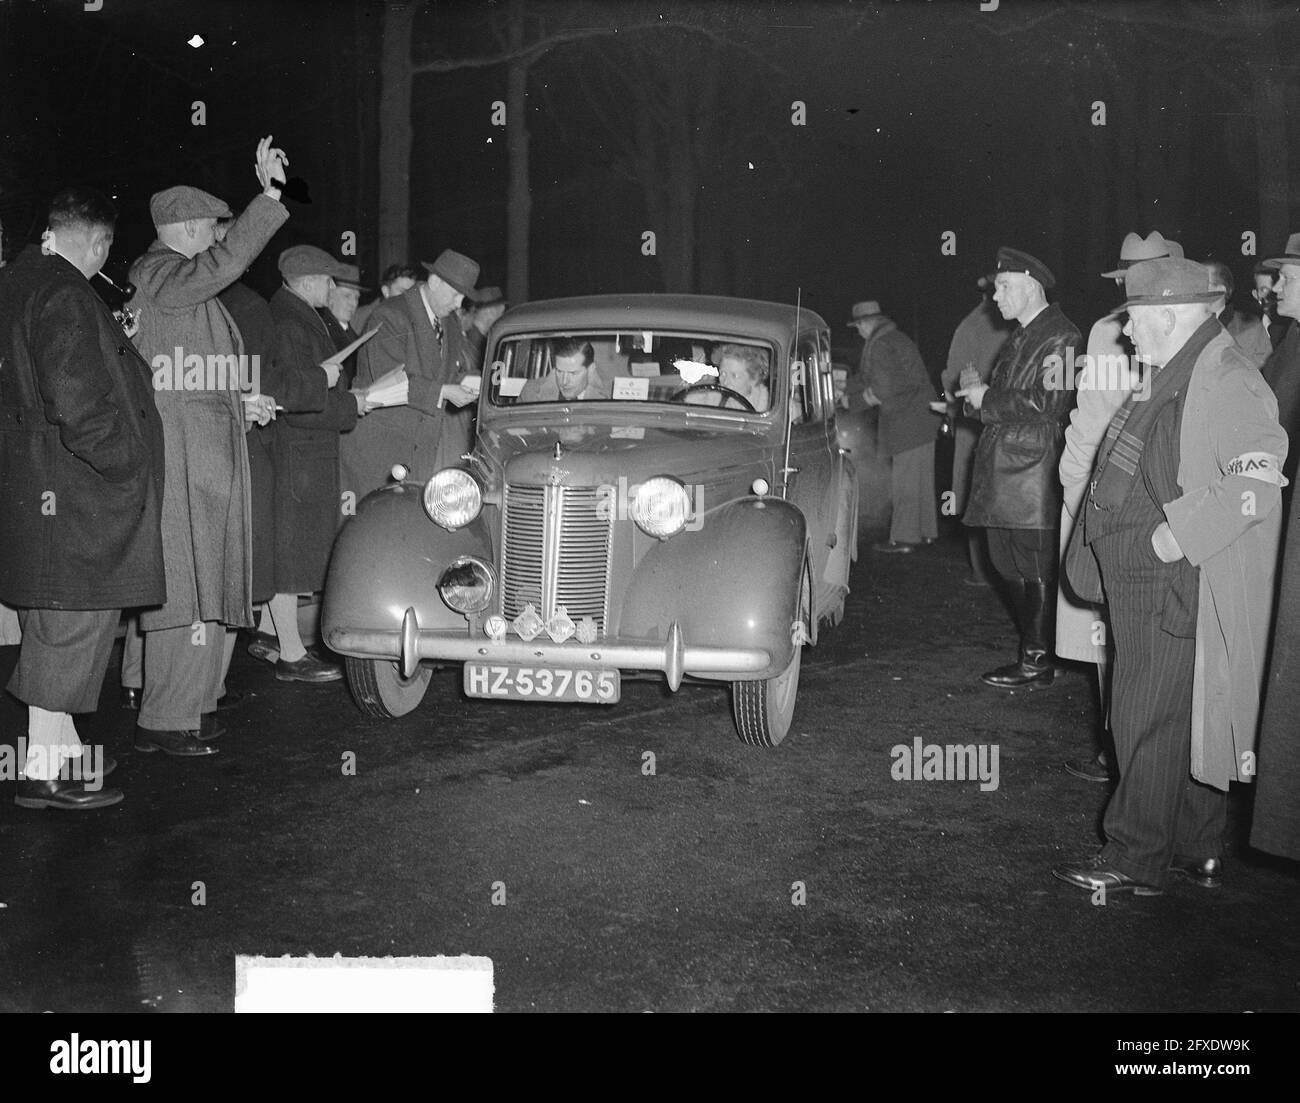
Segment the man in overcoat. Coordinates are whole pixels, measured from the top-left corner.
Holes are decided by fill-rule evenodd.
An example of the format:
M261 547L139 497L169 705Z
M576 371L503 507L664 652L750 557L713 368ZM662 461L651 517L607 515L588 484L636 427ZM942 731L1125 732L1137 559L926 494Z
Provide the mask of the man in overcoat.
M95 711L122 608L163 603L166 596L160 526L164 471L163 429L151 392L151 372L116 319L89 286L89 279L103 267L113 240L116 212L105 197L88 189L69 189L53 200L43 247L30 247L0 275L0 473L0 598L18 609L22 628L21 652L8 689L29 708L27 752L15 802L23 807L85 810L121 801L121 790L102 788L110 763L101 761L98 777L65 768L64 758L79 758L83 752L71 714Z
M136 749L193 757L217 751L199 735L219 733L219 727L203 728L203 715L215 712L234 642L226 628L251 626L249 472L245 431L248 418L268 419L267 396L241 402L241 372L230 372L230 359L244 352L238 329L217 295L244 272L289 215L279 200L285 158L267 139L258 144L257 171L264 190L229 227L223 242L216 241L216 221L232 213L224 203L201 190L181 185L153 195L149 206L159 237L130 269L137 292L130 305L141 313L135 343L154 369L155 398L165 427L167 473L162 523L168 599L161 608L141 613L140 626L145 635L145 677L136 737Z
M1062 369L1080 343L1080 333L1055 303L1049 304L1045 294L1056 282L1046 264L1026 253L1003 246L997 254L994 301L1005 318L1018 323L1002 347L987 385L974 370L963 371L961 381L968 412L977 412L983 427L977 448L970 497L963 519L965 525L986 527L990 561L1007 588L1020 633L1019 660L981 675L985 682L1003 689L1053 681L1052 655L1059 551L1057 537L1062 500L1057 471L1066 423L1075 395L1063 382Z
M872 545L875 551L904 554L938 537L934 481L934 447L939 422L928 406L936 393L916 345L883 313L875 301L863 301L853 306L851 322L864 341L857 378L850 382L850 394L859 387L866 403L880 408L877 436L877 454L890 464L891 529L888 540Z
M470 258L447 249L431 264L422 262L428 278L402 294L380 302L366 321L367 330L379 327L379 333L360 349L355 387L361 390L396 368L403 367L409 380L408 405L376 409L342 439L343 492L353 492L357 501L386 483L393 464L405 464L414 479L427 480L437 469L454 464L470 445L471 412L466 408L475 397L458 382L466 375L475 373L475 363L455 312L478 278L480 266ZM444 402L444 387L450 398Z
M1055 877L1091 891L1159 895L1173 871L1207 888L1220 883L1228 783L1252 780L1279 537L1281 472L1288 445L1268 386L1211 311L1219 294L1205 265L1170 258L1135 266L1126 274L1127 333L1140 356L1155 366L1151 387L1135 390L1111 420L1075 536L1095 555L1112 623L1115 651L1112 721L1119 778L1104 817L1105 846L1095 856L1053 869Z
M338 366L321 367L336 352L337 345L318 309L326 305L335 278L347 278L349 269L320 248L301 244L283 251L278 262L285 284L271 297L270 310L276 326L275 377L267 386L276 394L294 397L280 402L286 409L277 419L273 437L275 469L274 534L275 596L269 604L279 642L279 656L275 666L277 680L322 683L343 677L339 665L312 657L303 646L296 627L298 595L322 591L331 550L340 519L339 434L353 428L365 408L365 396L345 389Z

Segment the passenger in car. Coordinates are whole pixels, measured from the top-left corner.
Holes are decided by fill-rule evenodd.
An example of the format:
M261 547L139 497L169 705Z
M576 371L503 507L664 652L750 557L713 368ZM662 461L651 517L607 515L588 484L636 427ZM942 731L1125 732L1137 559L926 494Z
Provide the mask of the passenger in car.
M568 401L612 398L610 382L600 380L592 368L594 353L591 343L577 338L562 338L553 342L551 351L554 367L552 373L544 378L526 381L518 399L523 403Z

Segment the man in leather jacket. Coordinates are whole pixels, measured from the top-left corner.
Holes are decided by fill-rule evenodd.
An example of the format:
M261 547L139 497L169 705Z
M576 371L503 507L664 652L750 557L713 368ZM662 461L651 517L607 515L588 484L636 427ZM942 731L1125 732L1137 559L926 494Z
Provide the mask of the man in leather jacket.
M988 684L1002 688L1051 683L1061 489L1057 474L1065 426L1074 398L1073 389L1061 381L1070 377L1075 349L1082 344L1079 331L1045 295L1056 281L1046 265L1027 253L1003 246L997 254L994 301L1004 318L1018 323L1000 350L988 383L980 383L977 371L963 372L961 382L969 416L977 416L983 426L976 453L970 498L963 520L966 525L987 527L991 563L1007 586L1020 634L1019 660L981 675Z

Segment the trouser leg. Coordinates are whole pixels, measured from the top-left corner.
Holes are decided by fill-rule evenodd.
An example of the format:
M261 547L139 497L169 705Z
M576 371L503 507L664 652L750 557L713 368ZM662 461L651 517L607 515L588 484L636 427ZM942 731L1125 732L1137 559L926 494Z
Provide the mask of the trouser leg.
M223 633L221 662L216 672L216 682L205 702L203 713L215 712L217 708L217 702L226 694L226 683L236 641L236 632L223 625L218 625L219 632Z
M1112 723L1119 779L1102 822L1107 839L1102 858L1126 874L1150 884L1163 884L1178 842L1202 847L1222 828L1222 816L1226 814L1226 795L1190 781L1190 730L1195 640L1171 636L1161 629L1159 612L1116 592L1110 610L1116 650L1113 676ZM1217 842L1211 855L1198 853L1189 856L1219 856Z
M192 625L148 632L145 651L145 678L139 721L140 728L158 731L192 731L200 728L201 716L221 680L221 671L226 645L226 628L218 622L199 622Z
M23 636L18 662L8 685L9 691L22 702L53 712L82 713L96 711L121 610L75 611L71 610L30 609L18 613Z
M139 626L139 615L133 615L127 620L123 644L123 652L120 676L121 687L139 689L143 686L144 648L144 638Z

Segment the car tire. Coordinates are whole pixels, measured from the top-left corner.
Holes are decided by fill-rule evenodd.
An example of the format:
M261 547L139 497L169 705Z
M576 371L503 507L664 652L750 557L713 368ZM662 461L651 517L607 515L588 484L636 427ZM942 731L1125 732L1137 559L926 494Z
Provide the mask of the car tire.
M787 734L792 720L800 673L802 648L802 644L796 646L790 662L784 670L773 678L736 682L732 684L733 715L737 733L742 742L752 746L774 747L780 744Z
M346 657L345 670L349 688L358 707L365 715L382 718L396 718L406 715L418 707L426 694L432 673L432 667L422 665L411 679L402 679L397 663L390 661Z
M791 726L798 688L803 644L796 641L791 659L784 670L772 678L732 682L733 717L737 733L742 742L752 746L775 747L781 743ZM812 625L811 595L805 567L804 580L800 596L800 613L807 636Z

